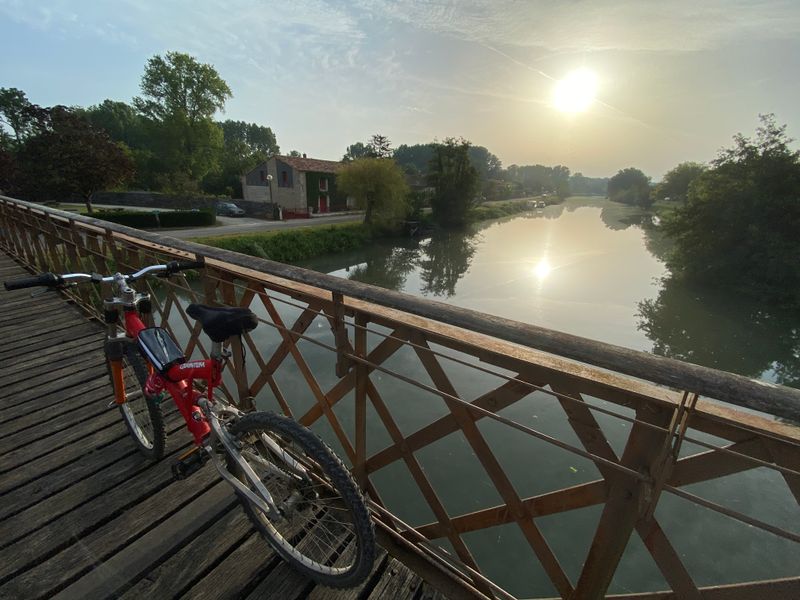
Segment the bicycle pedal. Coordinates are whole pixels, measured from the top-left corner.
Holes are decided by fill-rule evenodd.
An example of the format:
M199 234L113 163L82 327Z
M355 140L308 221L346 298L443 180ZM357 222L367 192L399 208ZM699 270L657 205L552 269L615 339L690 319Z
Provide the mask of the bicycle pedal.
M195 447L190 450L179 457L176 462L172 464L171 470L175 480L182 480L187 478L202 468L209 459L207 452L200 447Z

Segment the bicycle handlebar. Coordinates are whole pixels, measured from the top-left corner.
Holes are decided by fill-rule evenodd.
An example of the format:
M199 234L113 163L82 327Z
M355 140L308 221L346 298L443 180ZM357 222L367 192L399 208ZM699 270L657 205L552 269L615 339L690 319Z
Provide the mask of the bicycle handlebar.
M73 273L58 275L51 273L43 273L36 276L23 278L4 282L5 289L9 291L33 287L57 287L72 283L92 282L96 284L103 283L111 283L115 282L115 276L102 276L98 274L78 273ZM180 271L192 269L199 269L204 267L204 263L200 261L171 261L162 265L152 265L130 274L122 276L125 281L134 281L142 277L153 274L163 277L167 277Z
M9 291L33 287L43 286L54 287L63 284L60 277L57 276L52 273L44 273L36 276L23 278L4 282L5 289Z

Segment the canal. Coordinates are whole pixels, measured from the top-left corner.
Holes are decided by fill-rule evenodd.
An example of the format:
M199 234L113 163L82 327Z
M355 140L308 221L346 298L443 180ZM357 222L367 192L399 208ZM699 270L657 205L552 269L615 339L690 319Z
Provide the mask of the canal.
M302 263L307 268L602 341L790 385L797 385L800 363L796 316L734 295L687 287L671 279L663 259L669 247L643 212L599 198L570 198L561 204L496 221L480 223L467 231L439 233L423 240L400 239ZM796 575L800 561L798 545L755 529L665 493L655 515L698 586ZM478 426L522 498L594 480L601 476L592 462L484 418ZM460 431L414 453L451 516L503 503ZM466 534L463 538L486 575L519 597L557 595L516 524ZM761 468L686 487L688 491L792 531L800 520L800 511L779 473ZM577 580L600 516L600 505L536 519L537 525L573 583ZM406 436L449 412L440 398L378 371L371 378ZM436 521L405 465L400 460L370 476L389 509L414 526ZM547 393L536 392L501 411L502 415L577 446L581 446L559 403ZM670 589L641 540L634 534L609 591L617 593ZM316 403L296 362L286 359L274 378L297 416ZM451 363L443 365L462 398L471 400L501 384L503 379ZM298 346L324 391L337 381L330 352L304 339ZM431 384L414 352L405 347L383 365L391 371ZM629 423L603 414L595 415L613 450L620 456L630 430ZM377 414L368 406L368 454L384 448L392 442ZM276 330L264 325L252 333L262 356L268 357L281 342ZM336 404L335 412L348 433L354 431L353 394ZM306 335L332 345L329 324L319 316ZM301 313L285 296L276 306L288 325ZM259 408L280 410L274 396L267 387L256 396ZM338 452L343 453L324 418L313 427ZM633 411L589 397L587 401L630 417ZM387 332L372 324L368 344L373 348ZM698 446L684 443L682 456L705 450ZM704 441L722 444L723 440L691 432ZM255 302L252 307L266 318L266 311ZM436 541L452 551L447 541Z

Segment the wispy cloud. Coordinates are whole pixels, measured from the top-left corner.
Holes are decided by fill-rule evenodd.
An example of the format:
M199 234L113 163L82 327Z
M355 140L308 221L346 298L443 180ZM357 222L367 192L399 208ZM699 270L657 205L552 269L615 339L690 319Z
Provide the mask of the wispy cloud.
M417 27L494 46L503 45L546 48L552 50L606 50L611 49L667 51L680 51L705 49L735 40L740 35L790 38L800 33L800 15L795 1L779 0L671 0L667 2L649 2L641 0L593 0L589 2L554 2L546 0L442 0L435 2L416 0L359 0L360 7L371 14L413 25Z

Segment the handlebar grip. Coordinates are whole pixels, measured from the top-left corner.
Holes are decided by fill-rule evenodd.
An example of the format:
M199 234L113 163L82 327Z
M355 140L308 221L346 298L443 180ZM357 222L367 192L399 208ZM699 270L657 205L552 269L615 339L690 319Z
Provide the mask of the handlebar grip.
M180 271L194 269L201 269L205 266L203 261L171 261L167 263L167 275L172 274Z
M51 273L44 273L36 276L23 278L4 282L4 286L7 291L42 286L54 287L60 285L63 281L61 277Z

